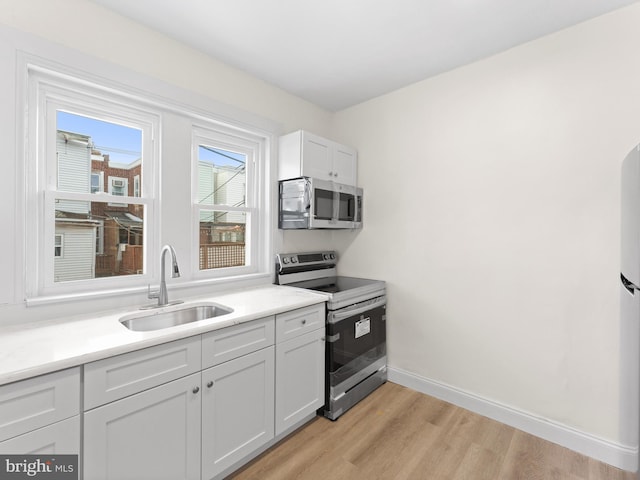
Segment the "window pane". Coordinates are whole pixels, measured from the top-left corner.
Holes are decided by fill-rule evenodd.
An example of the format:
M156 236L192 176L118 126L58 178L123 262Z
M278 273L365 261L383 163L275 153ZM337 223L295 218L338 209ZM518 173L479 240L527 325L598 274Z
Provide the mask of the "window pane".
M91 193L97 193L103 191L103 186L101 183L101 176L102 178L101 172L92 172L91 177Z
M100 182L112 176L127 180L126 184L133 185L133 178L141 174L142 130L58 110L56 116L57 190L68 192L95 193L103 191L110 192L108 185L100 185ZM133 193L125 190L121 195L132 195Z
M63 236L59 234L55 234L54 249L54 257L61 257L62 255L63 243Z
M200 270L242 266L246 265L245 250L245 239L247 219L247 214L243 212L207 211L200 214L200 229L199 266Z
M198 152L198 200L200 204L211 205L222 205L240 207L245 206L246 192L246 155L204 145L199 145Z
M55 216L55 237L54 281L59 282L116 276L143 274L144 247L143 242L144 208L142 205L130 205L126 208L114 207L104 202L84 202L60 200L56 203ZM64 255L58 258L59 240L64 239Z

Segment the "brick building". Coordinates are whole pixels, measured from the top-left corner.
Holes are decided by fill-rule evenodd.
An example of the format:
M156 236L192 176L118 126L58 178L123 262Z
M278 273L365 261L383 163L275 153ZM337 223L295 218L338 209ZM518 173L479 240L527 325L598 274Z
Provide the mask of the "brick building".
M143 265L143 229L144 209L143 205L133 205L121 203L92 202L91 211L92 218L100 222L96 242L96 276L121 275L142 273ZM95 150L91 154L91 189L92 193L104 192L113 195L139 197L141 193L141 163L140 159L130 164L123 164L110 161L109 155Z

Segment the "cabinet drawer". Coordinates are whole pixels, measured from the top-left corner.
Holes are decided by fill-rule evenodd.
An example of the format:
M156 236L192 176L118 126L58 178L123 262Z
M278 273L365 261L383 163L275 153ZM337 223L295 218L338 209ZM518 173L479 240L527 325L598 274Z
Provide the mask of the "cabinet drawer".
M10 439L0 443L0 451L3 454L18 454L22 455L27 454L52 455L57 454L80 454L80 416L77 415L67 419Z
M202 363L203 368L211 367L269 346L274 344L275 338L274 316L210 332L202 336Z
M325 305L324 304L315 305L280 314L276 316L276 342L282 342L325 326Z
M79 414L80 408L80 366L65 370L17 382L0 387L0 442Z
M200 336L196 336L148 348L90 363L84 366L85 383L84 388L85 402L85 410L125 397L196 372L201 369L201 343Z

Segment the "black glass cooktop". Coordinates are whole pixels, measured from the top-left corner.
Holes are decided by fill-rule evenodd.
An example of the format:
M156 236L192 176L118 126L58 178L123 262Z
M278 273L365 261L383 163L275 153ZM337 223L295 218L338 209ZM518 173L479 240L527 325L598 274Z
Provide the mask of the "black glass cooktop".
M334 276L317 279L302 281L289 284L291 286L328 293L337 293L344 292L380 283L378 280L365 279L352 277Z

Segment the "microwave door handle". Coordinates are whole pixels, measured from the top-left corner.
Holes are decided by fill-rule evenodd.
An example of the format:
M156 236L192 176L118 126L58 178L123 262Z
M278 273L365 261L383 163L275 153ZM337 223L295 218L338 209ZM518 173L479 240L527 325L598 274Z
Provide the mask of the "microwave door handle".
M330 313L328 321L329 323L334 324L352 316L360 314L386 304L386 295L375 299L360 303L353 306L355 308L349 308L349 307Z

